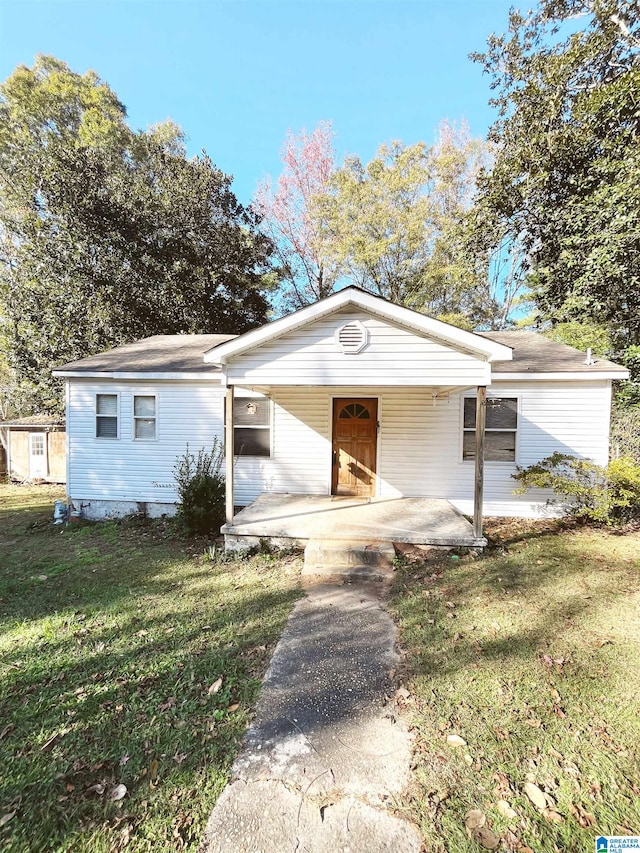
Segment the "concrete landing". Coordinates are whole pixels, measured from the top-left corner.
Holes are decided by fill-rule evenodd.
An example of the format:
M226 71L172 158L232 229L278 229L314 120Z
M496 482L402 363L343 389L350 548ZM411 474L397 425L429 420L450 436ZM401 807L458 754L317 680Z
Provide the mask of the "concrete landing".
M329 540L319 539L309 539L304 552L304 566L302 572L302 576L343 576L351 579L388 580L393 575L395 550L391 542L333 539Z
M352 585L318 584L308 589L308 595L295 606L265 678L254 721L247 734L244 749L233 766L232 779L211 813L200 853L340 853L419 853L420 841L416 828L387 810L388 799L403 790L409 779L411 740L407 728L388 701L394 690L394 674L398 661L395 626L381 604L381 584L361 583Z
M397 542L453 547L485 547L486 539L474 536L472 525L446 500L419 498L361 498L326 496L302 496L286 494L264 493L253 503L236 514L232 524L225 524L222 529L227 549L240 549L259 544L260 539L268 539L279 545L304 545L308 539L336 539Z

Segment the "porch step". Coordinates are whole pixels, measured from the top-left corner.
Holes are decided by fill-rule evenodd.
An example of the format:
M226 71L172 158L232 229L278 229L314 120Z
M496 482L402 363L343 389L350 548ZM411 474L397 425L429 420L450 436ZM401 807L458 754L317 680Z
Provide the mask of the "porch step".
M395 556L395 550L391 542L363 540L309 539L305 548L302 575L346 576L355 579L388 579L393 572L393 560Z

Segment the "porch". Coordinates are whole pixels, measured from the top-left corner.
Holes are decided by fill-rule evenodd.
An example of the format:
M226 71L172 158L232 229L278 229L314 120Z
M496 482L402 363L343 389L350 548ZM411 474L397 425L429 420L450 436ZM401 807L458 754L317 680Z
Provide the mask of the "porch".
M406 498L318 496L264 493L251 504L233 516L233 521L222 526L226 547L232 551L257 545L261 539L268 539L278 545L303 545L310 539L385 541L451 547L484 547L487 543L484 537L475 535L473 527L448 501L416 497Z

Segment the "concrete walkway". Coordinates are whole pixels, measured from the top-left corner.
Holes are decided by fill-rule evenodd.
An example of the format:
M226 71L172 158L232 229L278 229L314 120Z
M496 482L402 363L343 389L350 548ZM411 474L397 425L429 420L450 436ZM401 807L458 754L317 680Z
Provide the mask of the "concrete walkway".
M393 679L398 657L395 649L396 629L381 604L382 584L366 583L318 583L309 587L307 596L295 606L265 678L254 722L248 732L244 750L235 762L230 783L223 792L211 814L200 851L204 853L316 853L418 853L421 843L415 827L387 811L388 799L401 792L408 782L411 748L410 737L403 722L395 717L393 705L387 703L395 688Z

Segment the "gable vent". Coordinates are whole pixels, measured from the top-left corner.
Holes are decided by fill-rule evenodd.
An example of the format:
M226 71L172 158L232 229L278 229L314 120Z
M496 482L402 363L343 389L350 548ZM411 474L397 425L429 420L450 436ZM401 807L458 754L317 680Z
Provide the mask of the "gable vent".
M355 354L360 352L366 345L368 341L368 334L367 330L361 322L357 320L348 323L338 328L335 337L336 343L345 354Z

